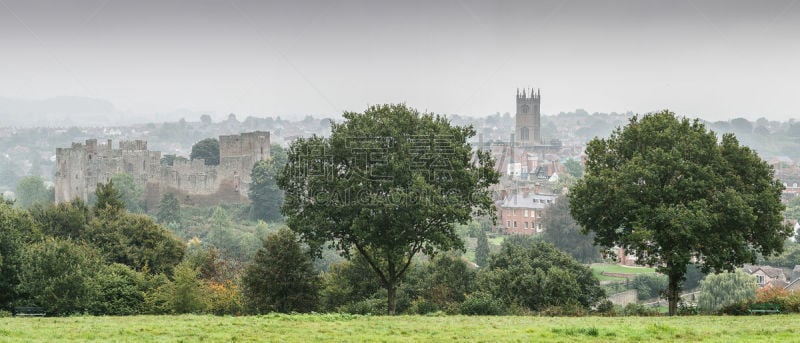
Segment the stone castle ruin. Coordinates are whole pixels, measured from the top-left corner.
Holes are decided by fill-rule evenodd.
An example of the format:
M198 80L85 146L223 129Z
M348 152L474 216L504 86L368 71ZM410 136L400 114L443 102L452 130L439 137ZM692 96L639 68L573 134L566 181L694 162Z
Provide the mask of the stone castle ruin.
M120 141L118 149L113 149L111 140L99 145L96 139L85 140L85 144L75 143L69 148L57 148L56 153L55 203L67 202L77 198L87 201L94 192L98 183L107 183L113 175L123 173L132 176L136 184L143 189L145 208L156 209L163 194L174 193L182 203L193 205L212 205L222 203L247 203L251 169L257 161L266 160L270 155L270 132L256 131L235 135L219 136L220 156L220 165L206 165L203 159L187 161L175 160L172 166L161 163L161 152L148 150L146 140Z

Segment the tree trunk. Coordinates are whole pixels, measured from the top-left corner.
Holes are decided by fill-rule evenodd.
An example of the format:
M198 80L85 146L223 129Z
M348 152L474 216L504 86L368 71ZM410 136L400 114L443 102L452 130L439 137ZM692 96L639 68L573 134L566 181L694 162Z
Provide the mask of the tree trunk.
M388 315L395 315L396 309L396 284L393 279L387 286L388 300L387 309Z
M668 277L668 284L667 297L669 304L669 315L673 316L677 314L677 308L678 302L680 298L680 281L683 275L676 275L670 274Z

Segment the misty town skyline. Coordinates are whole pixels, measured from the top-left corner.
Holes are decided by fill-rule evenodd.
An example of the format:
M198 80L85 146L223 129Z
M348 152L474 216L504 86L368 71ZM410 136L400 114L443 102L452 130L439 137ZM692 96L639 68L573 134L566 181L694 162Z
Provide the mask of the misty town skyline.
M372 104L404 102L413 107L438 113L475 116L514 111L512 97L516 88L530 87L542 89L542 113L554 114L582 108L592 112L649 112L667 108L680 114L714 121L738 117L783 120L800 117L794 102L800 77L800 6L794 1L755 2L747 1L595 1L475 2L465 1L376 3L365 1L329 2L185 1L0 1L0 105L13 103L12 109L47 98L70 97L101 99L98 110L152 121L145 114L161 113L157 118L176 119L182 114L209 113L219 120L228 114L295 117L307 115L337 117L344 111L360 111Z

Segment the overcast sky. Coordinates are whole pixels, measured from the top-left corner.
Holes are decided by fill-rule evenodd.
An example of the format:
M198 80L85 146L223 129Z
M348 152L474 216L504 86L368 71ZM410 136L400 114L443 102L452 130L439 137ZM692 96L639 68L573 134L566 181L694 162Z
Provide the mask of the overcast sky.
M513 111L516 87L541 88L543 113L550 114L582 108L591 112L632 111L642 113L665 108L710 120L766 117L777 121L800 116L800 5L797 0L740 2L736 1L358 1L133 1L111 0L79 1L0 1L0 97L34 99L58 96L86 96L110 101L121 110L133 112L165 112L180 109L213 113L217 119L232 111L240 116L338 116L343 111L362 111L369 104L404 102L421 110L477 116Z

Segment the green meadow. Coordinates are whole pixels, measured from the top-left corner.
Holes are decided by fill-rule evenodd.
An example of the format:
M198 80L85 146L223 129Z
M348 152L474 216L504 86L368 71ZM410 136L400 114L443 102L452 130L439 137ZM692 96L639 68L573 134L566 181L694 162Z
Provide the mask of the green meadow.
M260 341L305 342L319 341L350 342L374 341L379 342L458 341L467 342L641 342L645 341L714 342L800 342L799 315L740 316L630 317L550 317L516 316L483 317L477 316L364 316L333 314L277 315L222 317L205 315L106 317L0 318L0 342L69 342L78 341L121 342L152 341L175 342L251 342Z

